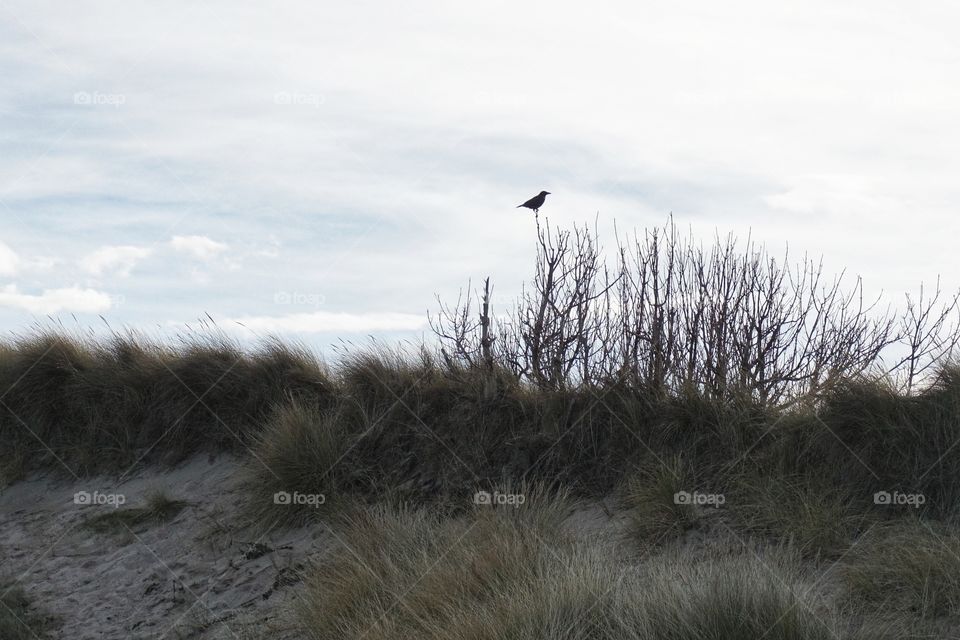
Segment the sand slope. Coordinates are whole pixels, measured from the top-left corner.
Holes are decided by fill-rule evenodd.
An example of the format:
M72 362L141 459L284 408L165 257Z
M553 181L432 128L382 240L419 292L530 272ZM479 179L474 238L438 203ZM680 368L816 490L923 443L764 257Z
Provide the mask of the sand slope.
M244 525L240 507L245 495L240 485L242 463L236 458L221 456L215 459L195 458L174 470L142 469L119 482L108 477L71 481L37 476L10 486L0 493L0 572L17 582L37 605L59 616L63 624L56 636L69 639L190 638L240 638L270 636L278 640L297 637L291 630L285 610L296 591L297 570L307 558L330 547L329 531L323 526L271 532L264 536ZM139 505L149 492L162 489L173 498L189 501L189 505L167 524L144 524L114 533L97 533L82 525L92 515L114 509L109 505L75 505L74 494L81 491L124 495L127 507Z

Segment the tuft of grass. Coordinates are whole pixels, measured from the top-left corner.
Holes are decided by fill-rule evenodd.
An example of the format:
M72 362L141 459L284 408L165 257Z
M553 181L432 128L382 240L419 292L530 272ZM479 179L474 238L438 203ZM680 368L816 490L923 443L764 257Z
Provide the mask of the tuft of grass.
M879 526L848 555L842 569L843 580L850 595L879 610L894 610L913 614L923 619L930 619L960 612L960 533L955 529L921 520L907 520Z
M618 640L679 640L768 638L774 640L820 640L834 637L840 625L829 613L815 612L818 602L796 595L798 585L785 576L772 575L769 567L743 557L733 561L692 564L680 559L650 567L642 577L598 553L582 549L561 563L551 563L542 583L514 585L488 609L460 611L461 615L429 637L441 640L538 638Z
M626 510L629 524L628 533L643 546L664 541L677 536L696 525L698 519L697 506L676 500L677 494L684 491L689 492L694 490L689 471L681 458L674 457L663 460L649 460L647 466L628 475L619 492L620 503Z
M630 606L630 597L623 604L627 629L639 631L636 635L620 634L608 636L614 638L637 637L646 639L691 640L706 638L737 640L749 638L808 640L839 637L839 617L804 588L802 574L793 557L770 552L762 557L747 554L693 563L684 559L683 555L661 557L652 563L646 575L637 577L631 587L640 594L635 608Z
M344 545L307 574L305 597L298 612L308 637L372 638L433 637L434 625L445 626L460 608L479 607L518 580L526 584L536 580L544 560L545 548L562 548L570 542L559 526L569 504L561 494L552 499L546 490L528 489L528 499L521 507L476 505L467 518L445 519L436 512L381 506L359 509L342 516L338 537ZM396 600L399 594L405 594L401 603Z
M660 398L654 413L649 443L656 450L682 455L690 466L697 469L700 476L706 478L721 473L729 463L752 451L761 440L776 412L773 407L765 406L748 394L730 392L722 398L712 397L703 390L685 386Z
M757 475L738 479L736 495L729 506L738 523L752 534L773 538L779 543L793 546L806 557L837 557L864 531L876 520L867 513L863 513L843 490L826 485L813 479L793 476L775 477Z
M174 499L161 490L149 493L142 507L119 508L103 513L97 514L87 519L84 524L87 528L98 533L122 534L137 526L161 524L171 521L189 504L185 501Z
M302 403L292 403L277 408L255 441L250 464L253 497L250 508L253 518L262 523L303 524L331 512L342 499L343 488L351 481L349 460L345 459L354 441L334 414ZM298 499L297 496L312 496L316 499Z

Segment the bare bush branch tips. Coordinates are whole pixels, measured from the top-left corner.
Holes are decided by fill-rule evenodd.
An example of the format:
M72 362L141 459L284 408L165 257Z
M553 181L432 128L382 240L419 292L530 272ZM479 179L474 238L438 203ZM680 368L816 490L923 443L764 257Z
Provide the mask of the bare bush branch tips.
M824 275L822 263L806 256L792 263L787 252L779 259L748 238L743 244L732 236L714 238L709 248L695 242L691 234L681 235L671 218L664 226L630 237L618 235L614 258L604 256L595 227L578 226L566 231L538 222L535 273L507 314L490 315L488 280L483 295L467 293L452 307L444 305L431 323L447 360L463 366L499 365L538 387L559 389L575 385L615 385L664 391L693 390L718 399L747 394L762 402L780 405L818 396L836 381L869 373L889 374L908 393L935 363L951 356L960 339L960 326L957 321L958 293L945 301L938 282L933 296L921 291L916 302L910 296L902 314L881 305L880 298L866 300L860 278L850 279L844 272L831 279ZM479 316L473 314L474 297L478 300Z

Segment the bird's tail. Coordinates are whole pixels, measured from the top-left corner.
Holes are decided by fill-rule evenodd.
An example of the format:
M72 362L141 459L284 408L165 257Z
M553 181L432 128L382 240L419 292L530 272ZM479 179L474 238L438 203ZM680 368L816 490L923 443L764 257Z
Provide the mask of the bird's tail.
M519 205L515 208L520 208L524 206L525 205L520 204L522 205Z

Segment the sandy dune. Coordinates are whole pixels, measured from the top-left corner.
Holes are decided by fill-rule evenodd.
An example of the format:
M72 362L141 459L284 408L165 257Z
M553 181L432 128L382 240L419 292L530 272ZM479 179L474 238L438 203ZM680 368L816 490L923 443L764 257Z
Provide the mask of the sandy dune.
M307 558L330 546L330 532L323 526L271 532L263 536L242 524L241 462L223 455L215 459L197 458L174 470L144 469L120 481L106 477L68 482L48 477L31 477L0 492L0 557L3 573L21 586L36 604L59 616L63 624L58 636L72 640L148 638L234 638L261 637L265 633L278 640L298 637L292 633L285 610L295 592L298 570ZM151 491L160 490L190 504L167 524L144 524L114 533L97 533L82 525L90 516L113 509L109 504L77 505L73 494L84 491L103 499L122 494L128 507L139 505Z

